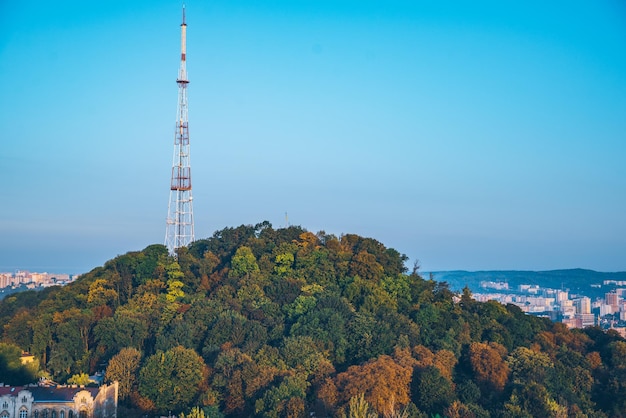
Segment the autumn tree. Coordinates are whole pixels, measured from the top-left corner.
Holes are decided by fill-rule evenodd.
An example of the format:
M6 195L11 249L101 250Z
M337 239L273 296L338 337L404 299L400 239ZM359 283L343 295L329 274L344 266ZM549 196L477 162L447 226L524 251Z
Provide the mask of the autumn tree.
M450 418L476 418L476 414L473 413L469 407L465 405L462 402L455 400L445 409L444 413L445 417Z
M359 276L365 280L378 282L383 277L384 269L381 264L379 264L375 256L365 251L360 251L359 253L355 254L350 263L350 274L353 276Z
M469 347L469 358L471 366L477 381L490 389L498 391L502 391L508 380L509 368L504 359L506 353L506 349L498 343L482 343L474 342Z
M395 409L407 404L410 400L410 385L412 374L412 369L401 365L394 361L390 356L382 355L376 359L368 362L361 366L350 366L347 371L337 375L335 384L338 389L341 400L346 404L352 397L363 393L366 399L380 414L389 413Z
M109 361L105 374L105 379L110 382L118 381L118 389L119 397L122 401L127 398L136 386L137 380L137 372L139 369L142 353L135 348L124 348Z
M433 362L433 366L437 368L442 376L452 382L452 377L454 369L458 361L453 352L443 349L436 352L434 356Z
M229 348L222 351L217 358L214 364L216 373L213 378L212 386L219 390L222 395L224 410L227 414L237 413L242 414L248 405L246 405L246 395L252 395L254 390L247 387L244 370L248 368L253 364L253 360L249 355L242 353L240 349L234 348L230 344L226 344ZM250 391L246 393L247 388Z
M420 368L424 369L429 366L433 365L435 357L434 353L428 348L420 344L421 345L414 346L412 350L413 356L416 360L416 366Z
M98 306L107 305L112 307L119 301L119 297L117 292L111 287L110 282L105 279L97 279L90 284L87 300L88 304L93 307Z

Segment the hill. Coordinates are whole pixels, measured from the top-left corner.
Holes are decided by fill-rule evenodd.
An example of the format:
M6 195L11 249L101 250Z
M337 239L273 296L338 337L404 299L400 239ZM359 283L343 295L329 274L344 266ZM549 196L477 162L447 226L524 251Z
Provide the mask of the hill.
M0 303L0 375L14 379L21 370L14 353L24 348L36 356L42 369L57 382L76 381L83 375L106 369L105 380L120 381L120 416L128 417L185 412L198 405L206 416L251 417L353 416L462 417L626 416L626 342L617 335L594 328L574 332L544 319L525 315L516 306L474 302L469 293L456 294L444 283L427 280L405 268L407 257L373 239L350 234L338 237L321 232L314 234L300 227L275 229L267 222L224 229L179 251L175 258L160 244L114 258L66 287L11 295Z

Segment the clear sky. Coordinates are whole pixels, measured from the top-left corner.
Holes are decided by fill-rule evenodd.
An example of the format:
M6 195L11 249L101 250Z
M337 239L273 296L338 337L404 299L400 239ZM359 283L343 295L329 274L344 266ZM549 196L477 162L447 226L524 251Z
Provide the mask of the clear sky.
M424 271L445 270L588 268L603 271L626 270L626 4L621 0L432 1L413 0L187 0L190 139L196 238L204 238L225 227L269 221L276 227L284 226L286 211L289 222L314 232L353 233L375 238L420 262ZM4 186L0 207L0 272L16 269L76 273L85 272L120 254L164 241L177 100L176 78L179 64L181 2L167 0L97 1L0 1L0 177Z

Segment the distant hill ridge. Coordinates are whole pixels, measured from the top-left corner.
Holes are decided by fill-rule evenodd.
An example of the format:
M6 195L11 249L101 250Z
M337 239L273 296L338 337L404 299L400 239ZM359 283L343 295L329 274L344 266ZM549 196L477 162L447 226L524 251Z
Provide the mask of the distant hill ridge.
M591 285L602 285L605 280L626 281L626 272L600 272L586 269L577 268L542 271L507 270L479 271L466 271L460 270L431 272L424 275L432 275L433 279L447 282L452 290L459 291L467 285L472 290L479 289L481 281L506 281L511 289L515 289L522 284L539 285L544 288L551 288L555 289L566 288L573 292L579 292L596 294L607 291L615 287L614 285L602 286L598 288Z

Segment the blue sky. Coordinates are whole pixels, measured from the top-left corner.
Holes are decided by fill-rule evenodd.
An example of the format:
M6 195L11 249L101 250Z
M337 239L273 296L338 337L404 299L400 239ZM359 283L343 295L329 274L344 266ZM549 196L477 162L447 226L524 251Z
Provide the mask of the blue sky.
M288 220L313 232L352 233L372 237L420 262L423 270L550 269L583 267L603 271L626 270L626 6L621 0L507 2L503 1L189 0L187 4L190 137L196 238L204 238L225 227L269 221L279 228ZM0 1L0 175L5 186L0 211L0 272L21 269L82 273L122 253L164 241L176 109L181 3L174 1Z

